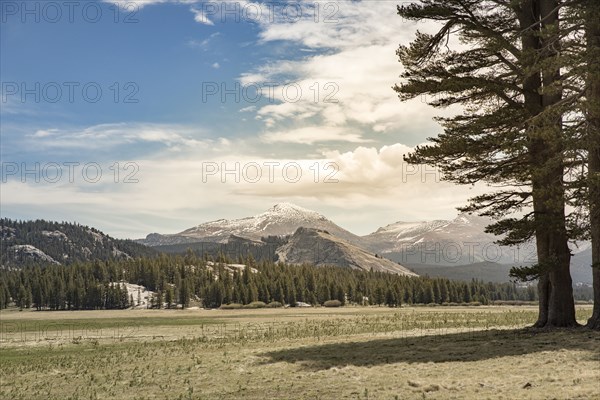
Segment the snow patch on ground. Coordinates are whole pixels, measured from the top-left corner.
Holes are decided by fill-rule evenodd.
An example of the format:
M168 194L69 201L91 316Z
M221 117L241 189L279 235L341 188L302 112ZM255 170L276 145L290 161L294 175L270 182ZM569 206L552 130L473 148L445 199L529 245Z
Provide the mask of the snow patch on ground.
M148 290L146 287L139 285L126 282L111 282L110 285L124 285L127 290L128 298L133 297L134 305L135 303L134 309L145 309L150 307L150 302L152 297L156 295L156 292ZM140 301L138 305L138 292Z
M235 271L241 272L245 269L246 265L244 264L222 264L225 268L227 270L232 273ZM216 263L212 261L207 261L206 264L209 269L214 271ZM250 271L253 273L258 273L258 269L250 267Z

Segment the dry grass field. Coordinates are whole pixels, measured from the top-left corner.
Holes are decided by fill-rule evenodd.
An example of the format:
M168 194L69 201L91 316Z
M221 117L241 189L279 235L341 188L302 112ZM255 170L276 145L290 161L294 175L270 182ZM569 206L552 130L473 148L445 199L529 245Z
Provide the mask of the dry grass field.
M43 312L10 310L1 312L0 361L0 399L394 399L600 399L600 333L582 329L547 332L525 329L536 317L535 307L467 307L349 308L230 310L148 310ZM578 318L582 323L591 313L591 306L579 306Z

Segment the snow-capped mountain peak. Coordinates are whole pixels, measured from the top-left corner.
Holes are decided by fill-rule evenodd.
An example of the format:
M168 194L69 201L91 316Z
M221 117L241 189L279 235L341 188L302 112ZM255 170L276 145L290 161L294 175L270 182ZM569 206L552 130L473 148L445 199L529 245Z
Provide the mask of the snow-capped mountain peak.
M301 220L309 220L313 219L328 220L323 215L317 212L303 208L294 204L285 202L276 204L265 212L255 217L260 218L260 217L269 218L283 218L292 220L296 219Z
M155 235L146 238L146 242L142 242L151 245L166 243L170 244L179 242L183 243L191 241L227 242L232 235L253 240L258 240L262 237L273 236L284 236L293 234L299 227L314 228L328 231L352 243L360 243L360 238L338 226L321 214L291 203L284 202L276 204L265 211L254 216L231 220L223 219L207 222L201 224L174 235Z

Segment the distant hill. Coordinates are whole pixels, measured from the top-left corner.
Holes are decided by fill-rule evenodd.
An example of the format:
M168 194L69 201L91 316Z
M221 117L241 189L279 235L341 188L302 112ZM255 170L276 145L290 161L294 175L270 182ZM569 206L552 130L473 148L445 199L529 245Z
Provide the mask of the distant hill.
M96 260L123 259L158 255L157 251L129 240L115 239L94 228L71 223L61 223L42 220L28 221L19 221L3 218L0 222L0 266L5 267L21 267L29 265L50 264L60 264L67 265L77 262L82 262Z
M439 220L416 222L398 222L385 226L370 234L362 237L364 241L364 247L374 252L385 255L389 258L402 263L430 264L451 266L466 265L483 262L500 263L504 264L528 262L535 261L535 244L523 244L520 248L501 246L494 243L499 237L485 232L485 227L493 223L491 219L461 212L454 220Z
M501 269L508 271L507 265L524 265L536 263L537 257L535 241L524 243L519 246L500 246L494 242L501 238L485 232L485 227L495 222L491 219L461 212L454 220L439 220L415 222L397 222L380 228L376 231L363 237L363 247L404 265L417 265L453 268L460 278L465 277L460 271L471 271L485 274L482 266L505 265ZM591 257L590 242L581 242L576 245L571 245L572 257L571 264L574 282L584 282L588 275L591 283ZM482 278L477 275L471 275L475 278Z
M310 264L318 266L328 265L358 269L380 271L404 275L416 275L401 265L384 258L378 257L326 231L310 228L297 228L293 236L289 239L288 243L278 248L277 253L280 261L291 264Z
M201 257L209 257L216 258L221 255L225 256L232 260L238 260L240 257L245 260L250 255L257 261L275 261L277 258L276 253L276 249L280 246L286 243L289 237L269 237L263 238L259 241L247 239L233 235L232 234L226 243L221 243L204 241L174 244L169 244L154 246L152 248L160 252L172 254L184 254L190 251Z

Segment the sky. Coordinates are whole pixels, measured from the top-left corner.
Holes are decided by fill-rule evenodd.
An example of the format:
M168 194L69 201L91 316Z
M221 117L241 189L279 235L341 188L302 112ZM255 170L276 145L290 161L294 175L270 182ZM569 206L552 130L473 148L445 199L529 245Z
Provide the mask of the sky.
M406 21L396 14L397 1L284 1L272 2L175 0L99 1L0 1L1 6L0 41L0 128L2 176L0 192L1 215L8 218L71 221L95 227L117 238L141 238L152 232L175 233L209 220L253 216L280 202L290 202L321 213L355 234L367 234L393 222L454 218L458 207L482 190L445 183L433 167L404 164L402 156L442 131L433 118L455 112L428 107L426 97L402 103L392 89L403 70L396 55L397 46L409 44L417 30L434 33L436 25Z

